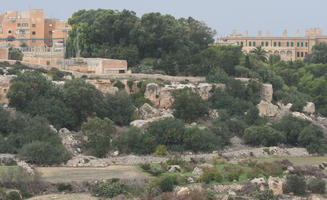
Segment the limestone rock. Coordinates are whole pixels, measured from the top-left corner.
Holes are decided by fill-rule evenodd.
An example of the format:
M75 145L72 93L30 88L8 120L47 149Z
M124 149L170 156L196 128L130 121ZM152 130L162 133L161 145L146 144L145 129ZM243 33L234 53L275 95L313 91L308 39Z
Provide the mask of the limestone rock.
M53 132L58 133L58 131L56 129L56 127L55 129L53 125L50 125L50 128Z
M263 178L255 178L250 181L250 182L257 185L261 185L266 183L265 179Z
M199 166L199 167L204 168L214 168L214 165L208 163L204 163L200 165Z
M273 88L271 84L263 84L261 91L261 94L260 95L262 100L269 102L271 102L273 97Z
M177 191L176 195L177 193L177 196L186 196L190 193L190 189L187 187L182 187Z
M152 118L145 120L136 120L131 122L130 125L133 126L143 129L147 128L148 124L154 122L154 121L158 121L166 118L174 118L174 117L171 113L167 112L163 112L162 114L161 112L161 116Z
M170 166L168 171L172 173L177 172L181 172L181 167L178 165L174 165Z
M278 106L272 104L272 103L262 100L261 101L257 106L257 107L259 111L259 115L261 116L270 117L274 117L278 115L276 114L280 113L278 111Z
M195 183L196 182L193 177L188 177L187 180L189 183Z
M198 167L195 167L192 173L193 174L198 175L202 175L204 173L202 169Z
M217 110L215 109L213 109L209 111L209 117L211 120L215 120L219 118L219 115Z
M315 112L315 104L311 102L307 102L306 106L303 107L303 112L310 114L316 113Z
M283 186L284 180L280 178L276 177L269 177L268 182L269 189L273 191L274 195L282 195L283 193Z
M75 138L75 134L71 132L67 129L65 128L63 128L58 131L58 135L61 137L62 141L62 143L68 151L69 152L73 155L79 155L77 154L81 153L79 149L78 151L78 146L80 145L81 141L80 141Z
M139 117L144 120L151 118L157 117L160 116L160 111L158 109L154 108L148 104L146 102L144 105L139 108L138 113Z

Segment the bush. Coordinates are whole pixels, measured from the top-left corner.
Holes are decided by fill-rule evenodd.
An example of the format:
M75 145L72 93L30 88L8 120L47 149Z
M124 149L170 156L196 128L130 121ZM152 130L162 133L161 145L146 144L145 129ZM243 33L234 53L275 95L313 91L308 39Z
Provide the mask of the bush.
M57 185L57 189L59 192L68 191L72 191L72 185L70 184L66 184L62 183Z
M187 150L191 150L195 152L202 151L202 152L206 152L214 150L220 147L221 147L219 143L220 141L220 137L215 135L209 130L202 130L200 129L196 126L195 126L185 130L184 137L184 149Z
M223 176L215 169L206 169L203 174L202 174L200 178L201 182L203 182L207 184L208 184L213 181L218 182L216 183L221 183L223 180Z
M99 184L94 187L92 191L92 194L95 196L103 197L108 198L112 198L119 195L124 193L124 184L120 183L120 181L116 179L112 179L110 180L109 180L105 183Z
M64 163L70 159L70 156L66 149L61 145L54 145L50 143L44 142L36 141L31 143L30 143L23 146L21 150L19 151L19 155L22 159L27 161L28 162L33 164L44 165L48 165L59 164Z
M313 193L324 194L326 189L326 182L324 180L320 179L311 179L308 184L308 189Z
M112 95L108 94L106 97L106 115L109 119L113 120L116 124L121 126L124 125L129 125L130 122L134 119L135 111L135 107L133 104L131 97L124 91L120 91Z
M173 175L166 175L161 177L157 180L156 184L162 192L169 192L173 191L174 187L177 183L177 176Z
M114 87L116 87L120 90L126 89L125 88L125 86L121 81L117 80L114 85Z
M150 154L154 152L156 146L155 142L155 138L147 133L143 133L140 129L135 127L131 127L126 131L120 133L118 137L114 138L113 143L113 144L119 151L119 152L128 154L133 153L142 155L146 154Z
M163 157L167 155L168 154L167 149L165 145L158 145L156 149L155 154L156 156Z
M185 130L184 124L182 121L171 118L167 118L162 120L161 120L150 123L147 132L150 136L153 136L156 142L156 144L160 144L165 145L169 150L172 146L177 145L183 145L184 132Z
M177 118L182 119L188 122L191 122L196 120L202 117L206 114L208 113L208 108L207 106L199 94L194 92L191 89L187 88L183 88L185 89L173 91L173 93L174 101L172 105L172 109L174 109L174 116Z
M306 184L305 180L303 176L295 175L295 174L293 175L288 175L286 181L286 189L288 192L292 192L296 195L301 195L305 194Z
M257 191L251 194L251 196L255 198L257 200L276 200L276 199L272 190L266 190L264 191Z
M20 50L16 48L10 47L9 50L9 54L8 56L9 60L17 60L21 61L22 60L24 55Z
M231 182L235 181L233 180L239 181L240 176L243 172L242 168L240 166L231 164L227 164L229 165L225 165L223 169L224 178L229 181Z
M281 143L285 142L285 138L283 134L281 132L277 131L271 127L266 125L262 125L264 126L252 126L246 129L244 133L243 138L246 144L249 144L255 146L261 145L266 146L275 146Z
M22 200L21 195L16 191L12 191L7 194L5 199L8 200Z

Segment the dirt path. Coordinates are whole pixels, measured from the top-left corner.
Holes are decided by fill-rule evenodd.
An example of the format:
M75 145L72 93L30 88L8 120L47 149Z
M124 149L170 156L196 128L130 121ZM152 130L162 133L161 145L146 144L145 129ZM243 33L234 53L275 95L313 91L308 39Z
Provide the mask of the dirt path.
M57 182L70 182L74 181L79 182L94 180L109 179L115 178L133 180L143 180L148 178L147 175L141 172L132 166L110 166L103 168L81 168L59 167L43 167L37 168L37 171L40 172L42 177L47 181L56 183Z
M99 199L88 194L51 194L49 195L39 196L30 198L29 200L97 200Z

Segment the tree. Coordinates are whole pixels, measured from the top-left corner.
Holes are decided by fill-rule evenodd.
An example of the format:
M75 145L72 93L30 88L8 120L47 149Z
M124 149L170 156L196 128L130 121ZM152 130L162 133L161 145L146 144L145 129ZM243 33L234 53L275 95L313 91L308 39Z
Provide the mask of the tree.
M219 141L216 136L215 134L208 130L202 130L197 127L192 127L187 129L186 128L184 135L184 145L186 150L191 150L195 152L206 152L214 150L220 147L218 143Z
M112 120L118 125L129 125L129 123L133 120L135 113L135 107L133 104L131 97L124 91L120 91L112 95L107 95L105 99L106 107L106 116Z
M252 50L251 49L251 53L255 55L255 57L256 55L258 59L264 62L268 61L267 60L267 51L266 51L260 46L257 47Z
M66 81L63 90L63 99L66 105L72 108L75 115L77 119L78 123L83 123L81 122L86 121L87 117L96 115L100 117L104 115L104 110L105 106L103 94L97 89L92 84L88 83L81 79L72 79L74 80Z
M208 113L208 108L203 100L199 94L194 92L191 89L187 88L183 88L185 89L173 91L173 95L174 99L172 106L172 109L174 109L174 116L178 118L182 119L188 122L191 122L197 119L202 117L206 114Z
M9 60L17 60L21 61L22 60L24 55L20 50L16 48L10 47L9 50L9 54L8 56Z
M325 43L323 42L313 46L312 51L311 59L310 59L312 63L321 63L326 64L327 62L327 43Z
M108 153L111 148L111 144L110 139L111 141L112 136L116 131L114 124L111 120L107 118L101 119L97 117L96 117L82 124L82 131L88 138L88 139L85 145L86 149L90 151L91 154L97 157L103 157Z

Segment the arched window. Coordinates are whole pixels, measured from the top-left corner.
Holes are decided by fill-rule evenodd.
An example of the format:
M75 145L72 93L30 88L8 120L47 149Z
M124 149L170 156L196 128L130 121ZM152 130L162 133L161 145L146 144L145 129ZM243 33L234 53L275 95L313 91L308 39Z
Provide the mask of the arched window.
M253 42L253 46L256 46L256 42Z
M301 41L301 47L305 46L304 45L303 41L302 43Z
M264 42L261 42L261 46L264 46Z
M308 47L308 42L307 43L306 41L305 46Z
M281 47L281 42L280 43L279 41L278 46Z
M289 47L289 42L287 42L287 47Z
M291 42L291 47L294 47L294 42Z
M266 46L269 46L269 42L266 42Z
M274 41L274 47L278 46L277 45L276 41L275 43Z
M252 46L252 42L250 40L249 45L250 46Z

